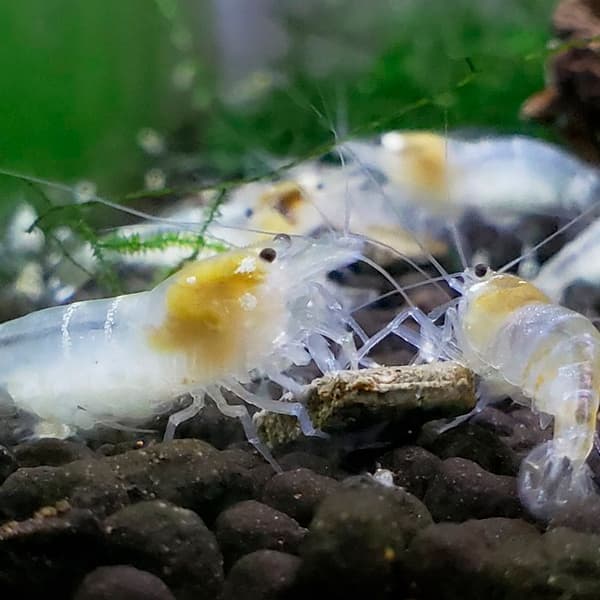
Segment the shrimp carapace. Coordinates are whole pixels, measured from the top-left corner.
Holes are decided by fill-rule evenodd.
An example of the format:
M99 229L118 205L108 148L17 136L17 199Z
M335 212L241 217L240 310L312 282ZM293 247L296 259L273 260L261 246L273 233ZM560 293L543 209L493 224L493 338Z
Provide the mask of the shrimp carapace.
M470 346L478 351L484 351L487 346L498 334L500 329L509 315L523 306L533 303L540 303L547 304L551 302L549 298L532 284L522 278L509 274L491 274L488 278L486 273L480 280L468 287L465 293L467 300L467 308L462 316L463 330Z
M152 346L161 352L185 354L192 370L200 381L247 369L252 356L262 354L283 326L284 303L280 294L269 293L268 275L276 256L276 249L255 247L238 251L232 251L201 261L189 263L160 287L165 295L165 315L161 324L149 331L149 340Z
M381 136L381 144L384 150L384 169L394 183L405 185L409 184L421 192L428 194L432 201L442 202L447 199L448 176L446 154L446 141L444 137L433 132L402 132L392 131Z

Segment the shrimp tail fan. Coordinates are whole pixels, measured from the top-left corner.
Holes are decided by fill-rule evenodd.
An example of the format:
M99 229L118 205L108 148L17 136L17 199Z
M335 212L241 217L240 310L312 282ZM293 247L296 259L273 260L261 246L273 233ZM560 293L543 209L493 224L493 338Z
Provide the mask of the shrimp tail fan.
M574 463L565 456L556 451L554 442L550 441L534 448L524 460L521 466L518 478L518 488L521 501L530 513L537 518L545 520L567 517L566 511L572 512L577 507L582 506L595 496L595 486L591 469L586 463Z

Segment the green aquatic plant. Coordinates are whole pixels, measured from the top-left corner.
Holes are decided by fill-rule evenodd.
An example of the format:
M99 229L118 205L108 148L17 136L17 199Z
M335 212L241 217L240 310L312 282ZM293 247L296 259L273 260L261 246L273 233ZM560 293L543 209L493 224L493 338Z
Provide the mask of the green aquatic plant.
M85 114L114 114L114 126L118 128L119 150L94 157L88 166L64 159L72 150L67 135L51 155L52 168L68 167L61 177L56 170L43 171L63 180L86 174L138 220L147 212L159 215L170 202L207 189L226 192L243 183L277 177L300 162L329 153L340 139L369 135L391 128L453 129L473 126L507 131L540 132L538 128L518 122L519 104L542 84L544 60L552 49L545 48L553 0L534 0L526 5L513 0L509 6L458 0L454 3L431 2L425 15L420 1L376 2L367 11L361 2L310 3L301 12L285 0L277 5L288 39L287 51L266 69L247 73L258 92L241 97L232 86L222 86L216 53L217 29L203 23L202 32L211 34L199 44L197 22L188 17L197 7L183 0L159 0L123 10L123 28L138 11L147 10L151 35L144 43L163 59L147 65L142 77L147 83L144 112L139 111L130 87L117 78L111 79L114 89L95 95ZM210 242L203 233L219 212L208 208L193 234L159 233L148 237L122 234L115 228L130 222L93 198L77 203L72 192L62 185L62 195L48 192L45 200L21 187L15 194L15 182L33 180L14 175L0 198L0 219L19 198L34 205L39 217L35 225L43 231L49 243L75 264L74 242L58 235L68 229L76 240L91 246L98 269L95 276L113 293L119 287L110 255L140 253L172 247L188 247L192 258ZM156 129L164 143L163 151L142 157L134 141L144 125ZM84 39L94 19L88 19L79 37L64 37L71 57L80 42L84 47L80 67L87 81L94 78L94 70L86 69L89 48ZM155 168L165 175L165 187L124 193L114 190L139 188L140 172ZM111 49L105 60L127 50L130 38L108 28L105 34ZM16 22L23 36L7 41L15 47L28 36L28 26L18 8L7 8L7 18ZM173 78L186 64L191 75L188 89L179 89L173 102ZM85 139L100 139L96 117L93 128L77 127L78 145ZM22 82L23 74L7 66L7 89L18 90L10 81ZM38 46L30 44L27 64L38 65L41 55ZM49 162L41 159L24 170L38 174ZM52 110L51 90L42 93L42 106ZM78 98L71 87L65 85L60 92ZM169 47L158 52L151 39ZM21 94L18 101L29 107L30 99ZM216 16L206 7L207 24ZM54 32L45 30L41 39L53 38ZM118 111L114 99L123 97L122 106ZM22 140L29 137L23 121ZM34 187L49 190L41 180ZM3 177L0 186L1 191L10 177ZM15 153L7 146L7 157Z

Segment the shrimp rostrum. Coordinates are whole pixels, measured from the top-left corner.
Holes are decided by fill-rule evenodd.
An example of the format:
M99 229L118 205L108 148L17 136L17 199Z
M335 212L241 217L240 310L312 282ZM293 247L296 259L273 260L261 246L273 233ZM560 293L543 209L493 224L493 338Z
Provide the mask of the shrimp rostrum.
M284 401L248 391L247 384L257 377L266 377L280 385L285 392L300 392L303 386L286 372L290 367L314 361L322 371L358 365L353 332L365 336L349 314L316 282L324 273L360 259L362 242L351 236L326 236L316 239L279 235L267 243L229 251L203 260L191 262L151 291L45 309L0 325L0 389L18 408L38 416L42 423L75 429L88 429L99 423L111 425L138 424L173 407L174 399L189 393L194 400L188 407L170 416L165 437L172 437L177 425L197 413L209 397L225 415L240 418L249 440L262 450L246 404L297 417L304 434L316 433L301 402ZM238 405L226 402L224 390L245 401Z
M553 436L551 440L533 449L521 464L518 482L520 497L531 513L541 518L549 518L585 499L593 493L592 473L586 461L594 446L600 389L600 334L589 319L578 313L553 303L545 294L529 282L514 275L490 270L482 264L463 272L462 281L453 278L449 281L460 294L443 313L439 310L427 315L415 308L400 313L378 336L394 333L419 347L423 360L456 360L473 370L481 379L479 410L487 402L507 396L539 413L541 422L553 420ZM404 323L410 317L421 325L418 337ZM443 326L436 325L436 319L444 315ZM374 337L361 351L377 342Z

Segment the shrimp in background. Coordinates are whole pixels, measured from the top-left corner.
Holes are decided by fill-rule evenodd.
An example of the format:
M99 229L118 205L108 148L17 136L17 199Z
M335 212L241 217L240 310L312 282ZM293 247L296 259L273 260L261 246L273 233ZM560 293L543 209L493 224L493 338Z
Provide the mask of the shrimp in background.
M461 275L446 275L446 281L460 296L426 314L415 306L401 311L360 350L365 353L389 334L394 334L418 348L420 361L454 360L473 370L481 379L479 410L488 403L506 397L539 413L542 425L553 422L553 440L533 449L522 463L518 480L519 494L524 505L538 518L549 519L566 510L576 510L580 503L599 500L587 460L594 448L598 415L600 388L600 334L590 319L579 313L554 303L542 290L523 278L506 272L525 257L521 256L496 272L483 265L465 269ZM578 220L589 216L600 200L591 196L584 198L585 209L561 229L566 229ZM412 319L421 328L418 334L405 323ZM451 163L452 148L450 144L446 151ZM466 415L449 425L454 426L470 415ZM548 242L549 238L537 244L536 248Z
M405 212L425 230L463 227L476 216L496 228L505 236L509 233L518 237L525 252L540 238L539 225L542 218L565 222L590 206L600 190L600 176L599 171L552 144L523 136L490 136L475 140L464 140L431 132L394 131L383 134L378 143L350 141L342 145L348 157L380 171L393 190L389 195L390 201L396 203L399 211ZM529 259L521 263L524 273L533 274L538 266L531 254ZM467 248L469 255L481 250L486 258L486 248Z
M369 247L379 261L395 261L398 253L417 262L428 262L430 253L438 257L446 253L448 245L440 238L415 234L404 226L382 196L379 189L361 167L326 166L316 161L307 161L281 174L284 178L272 181L245 183L231 189L219 204L218 215L205 229L203 236L206 240L217 242L205 244L198 253L198 257L212 256L222 247L255 244L279 232L294 235L319 235L324 231L351 231L380 243ZM104 259L117 266L149 273L156 269L177 267L190 256L190 246L197 240L192 228L206 220L207 206L219 199L219 191L209 190L194 198L183 200L177 207L160 213L154 221L119 228L111 233L125 239L135 236L143 242L161 235L176 234L178 243L155 249L146 249L140 252L121 254L104 250ZM63 258L51 272L57 303L69 300L89 279L96 269L96 259L92 245L84 244L71 252L71 256Z
M566 301L567 290L572 286L583 284L595 289L600 289L600 219L597 219L586 228L575 238L563 246L558 252L542 265L534 281L536 285L555 301Z

